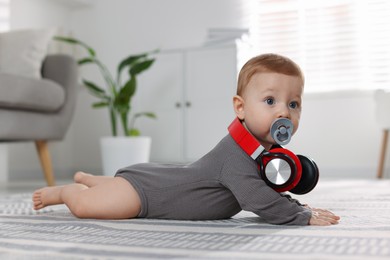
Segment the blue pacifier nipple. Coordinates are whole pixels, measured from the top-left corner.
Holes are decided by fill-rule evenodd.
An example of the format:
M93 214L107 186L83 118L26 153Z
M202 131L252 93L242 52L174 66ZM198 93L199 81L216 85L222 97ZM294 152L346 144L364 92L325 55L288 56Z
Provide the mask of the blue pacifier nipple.
M293 125L291 121L289 119L285 118L280 118L275 120L272 124L270 128L270 131L271 135L277 144L281 145L285 145L289 143L291 139L293 131Z

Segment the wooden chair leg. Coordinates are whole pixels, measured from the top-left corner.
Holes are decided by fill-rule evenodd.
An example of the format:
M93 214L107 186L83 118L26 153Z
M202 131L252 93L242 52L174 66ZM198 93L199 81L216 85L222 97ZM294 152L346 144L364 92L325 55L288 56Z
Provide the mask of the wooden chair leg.
M47 141L43 140L36 140L35 142L37 150L40 160L44 175L45 178L48 186L54 186L55 184L54 176L52 166L50 154L48 148Z
M377 175L378 180L379 179L383 178L384 167L386 154L388 139L389 131L388 129L384 129L383 132L381 148L379 163Z

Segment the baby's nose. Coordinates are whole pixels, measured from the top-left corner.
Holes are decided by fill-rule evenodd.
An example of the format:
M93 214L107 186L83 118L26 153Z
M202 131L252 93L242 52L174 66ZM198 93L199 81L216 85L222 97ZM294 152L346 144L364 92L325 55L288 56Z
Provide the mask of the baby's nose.
M288 108L289 107L287 107L283 105L283 107L282 105L278 111L278 118L286 118L290 119L290 112Z

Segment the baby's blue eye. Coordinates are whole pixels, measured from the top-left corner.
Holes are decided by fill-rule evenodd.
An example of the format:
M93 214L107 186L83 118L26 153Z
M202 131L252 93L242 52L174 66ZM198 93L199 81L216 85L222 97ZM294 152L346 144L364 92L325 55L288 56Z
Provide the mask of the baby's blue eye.
M296 101L292 102L289 104L289 106L290 108L295 109L299 107L299 106L298 102L294 102Z
M273 105L275 102L276 101L272 98L267 98L265 101L267 105Z

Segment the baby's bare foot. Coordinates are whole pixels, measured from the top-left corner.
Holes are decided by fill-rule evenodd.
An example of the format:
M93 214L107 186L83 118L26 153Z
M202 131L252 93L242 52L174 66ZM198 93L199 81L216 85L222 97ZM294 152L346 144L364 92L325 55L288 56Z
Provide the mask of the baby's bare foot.
M62 204L64 202L62 202L60 194L62 189L62 186L55 186L53 187L47 187L37 190L34 192L32 197L33 203L33 207L36 211L37 210L41 209L47 206L58 204Z
M79 171L75 173L74 176L74 182L77 183L85 184L84 181L85 177L94 176L91 174L80 171Z

